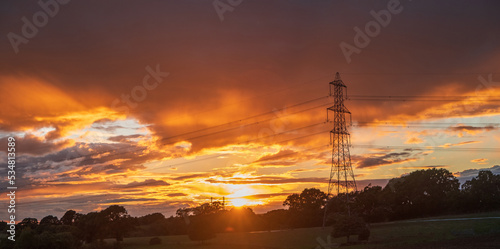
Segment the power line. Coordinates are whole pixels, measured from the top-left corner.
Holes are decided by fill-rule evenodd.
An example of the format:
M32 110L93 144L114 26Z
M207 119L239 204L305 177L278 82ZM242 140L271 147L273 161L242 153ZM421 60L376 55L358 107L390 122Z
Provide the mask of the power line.
M166 140L187 135L196 133L221 127L242 122L246 120L250 120L259 117L264 116L288 109L288 108L292 108L306 104L312 103L322 99L325 99L329 96L323 96L321 97L320 97L309 100L296 104L290 106L286 106L282 108L267 112L248 117L233 121L217 125L204 128L188 132L176 135L163 138L162 140ZM263 122L268 121L273 119L269 119L264 121L255 122L252 124L258 124L259 122ZM299 113L301 111L294 113L293 114ZM305 109L308 110L314 109L312 108L310 109ZM281 115L284 116L288 116L286 115Z
M366 73L354 72L343 72L344 75L487 75L491 74L495 75L500 73L496 72L451 72L447 73L439 72L400 72L396 73L382 72L370 72Z
M488 99L493 96L485 96L481 95L473 96L455 96L447 95L449 96L425 95L349 95L347 100L371 101L463 101L463 100L483 102L499 102L500 99Z
M447 145L433 146L424 146L426 147L418 146L420 147L414 146L399 146L379 145L354 144L351 146L354 148L365 148L388 149L400 149L408 151L427 151L431 150L448 151L456 151L479 152L500 152L500 148L491 147L475 148L458 148L454 146L460 146L465 145L467 144L455 145L451 144Z
M211 129L237 123L243 120L249 120L261 116L269 115L270 113L274 113L274 111L269 112L263 113L252 116L238 120L229 122L211 127L196 130L182 134L169 137L163 138L159 141L162 141L181 136L185 134L192 134ZM229 128L224 130L191 137L185 140L193 140L213 135L222 133L247 127L269 121L273 120L277 117L274 117L263 120L260 120L252 123L241 125L237 127ZM280 118L289 116L304 112L328 105L327 103L304 109L290 113L284 114L280 116ZM104 153L116 151L113 149L111 150L103 151L81 155L76 156L68 159L68 160L72 160L76 159ZM289 108L300 106L306 104L315 102L322 99L326 99L328 96L323 96L299 103L288 107ZM112 155L115 155L137 152L142 150L146 148L140 148L140 149L125 151L121 153L116 153ZM275 110L275 111L282 110L286 109L287 107ZM160 145L165 145L169 143L164 143Z
M202 158L180 163L172 164L170 164L166 166L161 166L154 168L150 168L148 169L149 171L167 168L170 168L176 166L190 164L195 163L201 161L209 160L215 158L220 157L219 153L218 155L209 156ZM295 140L303 139L303 138L315 136L319 134L323 134L329 130L324 130L319 132L303 136L290 139L282 140L277 142L275 142L279 144L292 141ZM313 127L324 123L319 123L315 124L306 126L280 133L281 134L289 133L290 132ZM244 143L238 143L238 144L234 145L236 146L244 144ZM249 140L245 142L245 145L247 143L253 140ZM252 139L255 140L260 140L263 138L258 138L256 139ZM269 135L271 136L267 136L267 137L276 136L274 135Z
M500 125L500 124L496 123L473 122L462 122L458 123L454 122L407 122L387 121L355 121L356 123L361 124L382 124L389 125L387 124L402 125L421 125L419 124L425 125L429 124L432 125L436 124L451 125L449 126L458 125L477 125L492 126L496 126ZM461 126L457 126L455 127L459 127Z
M247 124L219 131L193 137L187 138L185 140L192 140L221 133L234 130L239 129L250 126L259 124L270 121L276 119L276 117L266 119L257 121ZM270 113L275 113L273 112L264 113L236 121L232 121L227 123L206 128L186 133L179 135L167 137L161 140L167 140L172 138L179 137L186 134L191 134L196 133L200 131L207 130L223 126L230 124L237 123L243 120L249 120L259 116L267 115ZM294 112L282 115L278 118L281 118L293 115L328 105L328 103L323 104L309 108L304 109ZM320 99L324 99L326 97L320 97L306 102L311 103ZM293 106L298 106L304 104L304 102ZM280 110L286 109L285 107Z

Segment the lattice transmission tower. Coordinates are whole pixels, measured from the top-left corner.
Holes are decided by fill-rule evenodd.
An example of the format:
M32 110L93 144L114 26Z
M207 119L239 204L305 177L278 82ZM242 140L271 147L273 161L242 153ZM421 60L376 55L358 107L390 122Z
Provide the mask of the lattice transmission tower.
M328 188L328 197L323 220L323 225L324 227L327 219L328 204L330 199L334 193L338 196L345 195L348 215L350 215L349 203L350 201L349 193L353 191L357 191L355 179L351 164L350 151L350 134L348 131L346 121L346 114L352 115L344 105L344 101L347 97L347 90L346 86L341 79L339 74L337 71L334 81L329 83L330 89L330 96L334 97L334 102L333 106L327 108L327 122L333 123L333 128L330 132L330 142L332 145L332 154L331 169ZM333 113L333 120L331 120L329 113ZM343 94L345 89L346 95Z

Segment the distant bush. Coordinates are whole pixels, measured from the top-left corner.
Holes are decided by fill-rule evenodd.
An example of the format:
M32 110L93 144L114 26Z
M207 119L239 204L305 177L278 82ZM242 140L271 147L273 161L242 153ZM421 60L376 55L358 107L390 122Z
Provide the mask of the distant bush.
M335 214L333 218L334 222L333 226L333 230L331 236L335 238L343 237L347 237L347 241L349 244L349 237L353 235L358 235L358 240L367 240L370 234L368 228L364 222L360 217L352 215L352 216L345 215L339 214Z

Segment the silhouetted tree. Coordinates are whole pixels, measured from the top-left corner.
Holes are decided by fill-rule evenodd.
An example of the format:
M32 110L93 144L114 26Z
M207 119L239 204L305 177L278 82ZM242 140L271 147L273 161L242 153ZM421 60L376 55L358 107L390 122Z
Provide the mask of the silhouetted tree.
M327 195L323 192L318 189L312 188L302 190L302 194L295 194L289 195L283 203L283 205L289 207L289 212L291 225L295 227L304 227L320 225L322 221L322 209L326 203Z
M62 224L56 216L49 215L45 217L40 221L40 225L58 225Z
M193 209L192 210L193 214L196 215L203 215L216 213L224 209L223 208L222 202L217 201L213 201L215 202L205 203Z
M425 215L433 215L441 213L448 210L449 205L456 197L459 193L459 184L458 180L452 173L445 169L439 169L433 168L433 169L413 171L408 175L399 178L391 179L384 189L388 194L387 199L391 204L397 218L408 218Z
M188 236L191 240L195 241L199 241L203 243L207 240L215 238L216 236L213 226L214 223L209 219L207 215L199 215L195 217L191 217L189 222L188 229Z
M126 210L123 206L113 205L101 211L100 216L103 220L103 224L109 234L118 241L123 241L123 237L132 229L132 222Z
M32 249L37 248L38 242L38 238L36 234L31 228L30 226L26 226L22 231L19 236L20 237L16 240L16 244L15 248L18 249Z
M327 195L323 192L318 189L314 188L305 188L301 194L295 194L289 195L282 205L288 206L289 210L310 212L314 212L321 209L325 204Z
M247 207L241 208L234 208L232 209L224 215L219 217L221 220L224 219L226 220L225 228L231 228L230 231L241 232L245 232L252 231L256 229L257 221L258 220L256 215L252 209Z
M78 214L73 210L68 210L61 218L60 220L63 225L73 225L78 216Z
M76 238L69 232L54 233L47 231L45 231L38 235L36 239L37 243L37 247L32 248L43 249L74 249L79 248L81 244L79 240Z
M38 220L35 218L24 218L21 222L17 224L18 229L16 229L20 231L22 230L29 227L32 230L36 229L38 225Z
M289 227L290 220L289 217L289 211L284 209L278 209L276 210L272 210L267 212L267 213L260 215L262 218L264 222L264 229L269 230L284 229Z
M169 225L167 220L163 214L159 213L152 213L154 214L149 214L144 216L137 219L138 221L137 225L138 224L142 230L145 236L159 236L168 235L169 233Z
M187 220L189 220L189 218L187 217L172 216L168 218L167 219L168 234L173 235L187 234L187 227L188 225Z
M355 196L354 208L361 217L367 222L379 222L387 220L391 211L390 207L387 203L385 199L384 193L381 186L372 186L370 185L366 186L362 191L358 192Z
M370 233L368 228L364 222L360 217L353 215L352 216L337 213L332 216L333 222L333 230L331 234L332 237L337 238L342 237L346 237L348 244L349 242L350 236L355 235L362 235L362 239L367 240Z
M90 243L98 239L103 240L105 235L103 229L105 223L105 219L103 214L99 212L91 212L87 214L80 216L75 223L78 228L82 231L82 238L86 243Z
M148 225L156 222L159 221L165 220L165 216L163 214L159 213L154 213L152 214L148 214L139 218L139 224L144 225Z
M478 176L467 181L462 185L463 199L465 201L464 205L466 210L471 211L485 210L500 209L500 175L495 175L490 171L479 171Z

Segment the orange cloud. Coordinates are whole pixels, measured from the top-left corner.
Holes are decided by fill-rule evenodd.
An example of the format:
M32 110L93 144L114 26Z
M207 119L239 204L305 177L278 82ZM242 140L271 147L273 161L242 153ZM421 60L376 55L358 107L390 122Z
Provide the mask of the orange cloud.
M458 136L463 138L464 134L474 135L479 134L481 134L479 133L495 130L499 128L492 125L484 126L475 126L459 124L455 126L452 126L447 129L454 132L458 132Z
M464 145L468 144L481 143L481 141L463 141L465 142L453 143L448 143L441 145L437 146L439 147L444 148L449 148L451 147Z
M414 161L416 160L411 153L407 152L399 152L401 153L394 152L384 154L375 154L359 155L355 155L351 156L353 163L357 169L368 168L374 168L384 166L401 163L406 162Z
M420 144L424 142L423 140L417 137L413 137L409 139L404 143L407 144Z
M488 160L489 159L483 158L478 158L480 159L475 159L471 160L471 162L479 164L487 164Z

